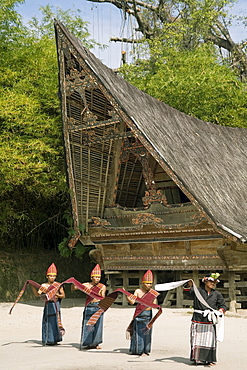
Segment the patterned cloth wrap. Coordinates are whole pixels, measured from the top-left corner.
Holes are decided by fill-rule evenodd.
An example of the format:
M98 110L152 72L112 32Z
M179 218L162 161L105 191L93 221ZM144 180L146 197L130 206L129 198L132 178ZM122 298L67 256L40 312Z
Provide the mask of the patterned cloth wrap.
M119 293L124 294L145 307L150 307L158 310L155 316L149 322L145 328L149 331L156 320L161 314L162 310L161 306L153 303L149 301L144 298L140 298L125 290L126 289L119 288L109 294L104 298L90 289L88 288L73 277L72 277L61 283L54 282L49 288L47 292L44 292L47 301L54 299L56 293L63 284L72 283L80 290L92 298L94 298L100 301L98 304L99 309L96 313L91 316L86 325L94 325L102 314L107 311L117 298ZM32 285L39 289L41 285L31 280L27 280L24 285L12 307L9 313L11 314L12 310L23 294L26 288L27 284Z
M133 327L134 319L138 316L145 310L146 310L147 306L143 304L139 303L136 307L132 320L127 329L127 339L131 338L131 337L133 333ZM152 303L154 300L159 294L159 293L152 289L151 289L141 298L147 302ZM153 323L157 318L153 321L152 316L151 319L148 324L147 327L150 330L153 324ZM159 313L158 311L158 315L159 317ZM150 324L151 322L151 326Z
M74 284L77 288L92 298L94 298L100 301L98 304L99 309L96 313L91 316L86 325L94 325L102 314L108 310L108 309L114 302L117 298L119 293L124 294L145 307L150 307L159 310L156 314L150 321L147 326L147 330L151 329L153 324L162 312L162 307L149 301L144 298L140 298L135 296L129 292L124 289L120 288L116 289L116 290L109 294L104 298L92 290L81 283L73 277L72 277L61 283L58 283L58 286L54 287L55 288L49 290L45 295L47 300L51 300L55 295L61 285L65 284L70 283ZM18 295L18 298L11 309L12 310L14 306L18 301L20 297Z
M56 292L58 291L62 284L57 282L55 282L51 285L50 285L48 289L39 284L32 280L27 280L25 283L18 296L11 308L9 312L9 314L11 314L14 307L18 302L24 293L28 284L32 285L33 286L37 289L43 292L41 293L44 293L40 295L41 300L45 300L45 304L46 304L50 301L54 301L55 306L56 310L57 319L59 331L62 336L65 334L65 330L62 324L60 315L59 310L60 312L59 307L57 304L57 300L55 296Z

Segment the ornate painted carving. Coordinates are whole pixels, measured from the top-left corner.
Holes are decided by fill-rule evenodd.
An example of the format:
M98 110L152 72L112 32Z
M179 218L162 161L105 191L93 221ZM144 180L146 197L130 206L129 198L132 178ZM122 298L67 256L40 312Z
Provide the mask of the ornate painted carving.
M68 247L71 249L73 249L75 246L81 235L81 234L78 230L72 237L68 243Z
M142 166L142 172L147 190L145 193L145 197L142 198L144 206L146 206L154 202L159 202L167 205L167 200L165 196L161 192L161 191L156 189L156 183L155 185L154 175L149 165L149 158L150 154L140 142L136 137L134 142L131 142L127 139L125 139L124 144L123 150L122 161L127 161L129 157L129 153L134 154L138 159Z
M145 191L145 195L142 199L144 207L145 206L147 206L152 203L158 202L163 204L167 204L167 200L165 196L162 194L160 190L152 189L148 191Z
M207 260L211 260L213 259L220 260L220 257L217 255L210 254L208 255L169 255L149 256L140 256L142 255L134 256L133 255L119 256L111 255L113 256L104 256L105 261L106 260L139 260L182 260L180 261L187 260L196 260L200 259Z
M109 222L106 220L102 219L99 217L91 217L91 218L93 222L93 226L100 226L105 227L103 226L111 225L110 222Z
M88 144L93 143L97 141L96 138L97 138L96 134L94 130L87 130L87 131L83 133L83 142L84 144Z
M153 214L149 213L140 213L142 214L138 214L135 218L132 218L132 224L135 225L155 225L157 228L161 223L162 225L163 221L162 219L157 217Z
M100 143L104 141L114 140L124 138L128 135L129 136L133 136L133 135L130 131L129 135L128 133L121 133L117 130L112 127L109 127L109 128L105 130L104 135L99 137L95 135L95 131L91 130L88 130L83 133L83 143L86 144L93 142L96 143L96 142Z

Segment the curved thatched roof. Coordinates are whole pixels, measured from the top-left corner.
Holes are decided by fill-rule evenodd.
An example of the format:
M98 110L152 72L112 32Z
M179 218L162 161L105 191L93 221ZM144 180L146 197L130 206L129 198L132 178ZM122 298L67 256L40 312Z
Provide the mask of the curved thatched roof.
M108 91L152 146L189 192L217 226L243 241L247 240L247 216L246 212L247 176L247 129L220 126L191 117L151 97L130 84L107 67L89 51L83 47L82 43L66 30L58 21L56 24L70 41L90 68L93 74Z

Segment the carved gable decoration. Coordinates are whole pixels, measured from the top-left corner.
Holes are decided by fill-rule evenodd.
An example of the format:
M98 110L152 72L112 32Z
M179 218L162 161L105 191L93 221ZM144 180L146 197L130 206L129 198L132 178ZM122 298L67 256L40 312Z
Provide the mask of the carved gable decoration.
M179 229L202 223L206 234L210 232L208 227L209 223L214 230L236 242L247 240L246 229L246 183L247 179L246 162L247 135L245 129L222 127L188 116L140 91L101 63L96 57L83 47L82 43L66 30L61 23L55 22L56 35L58 54L64 137L67 169L75 230L79 230L82 224L87 233L94 217L105 228L143 227L166 228ZM118 206L123 210L121 217L115 218L114 211ZM166 210L160 214L150 208L160 205ZM126 218L127 209L139 211ZM188 206L194 207L193 211L187 213L181 212Z

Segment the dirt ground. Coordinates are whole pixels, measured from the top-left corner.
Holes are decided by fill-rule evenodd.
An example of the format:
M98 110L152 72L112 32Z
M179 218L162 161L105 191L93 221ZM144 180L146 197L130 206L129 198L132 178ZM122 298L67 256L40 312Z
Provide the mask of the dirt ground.
M62 321L66 331L63 342L55 347L41 346L41 326L43 303L39 301L23 303L18 303L10 316L8 312L12 303L0 303L0 314L1 325L0 336L0 366L1 370L48 369L72 370L87 369L96 369L107 370L116 369L121 370L125 369L160 370L180 370L194 367L189 360L189 337L191 310L187 309L163 309L163 313L154 324L151 356L143 357L128 355L129 342L125 337L125 330L131 319L134 311L133 307L123 308L115 305L106 312L104 320L104 341L100 350L79 351L79 343L83 305L83 301L79 299L65 299L62 303ZM247 336L247 310L239 310L238 314L227 313L225 321L225 339L223 343L218 343L218 363L213 367L219 370L247 370L247 352L246 348ZM199 369L207 366L198 366Z

